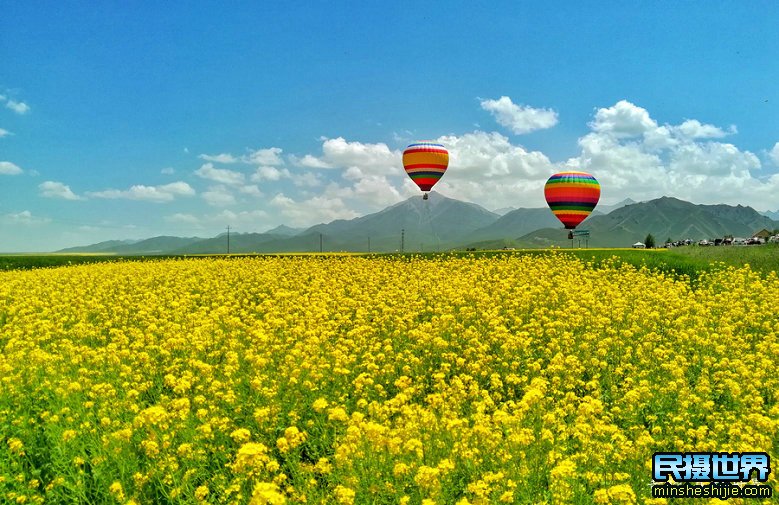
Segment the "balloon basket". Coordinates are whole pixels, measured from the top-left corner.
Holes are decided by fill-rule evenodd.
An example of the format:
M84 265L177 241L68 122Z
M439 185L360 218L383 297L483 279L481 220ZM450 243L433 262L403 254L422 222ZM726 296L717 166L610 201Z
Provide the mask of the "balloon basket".
M423 200L428 200L429 196L428 193L424 193L423 198Z

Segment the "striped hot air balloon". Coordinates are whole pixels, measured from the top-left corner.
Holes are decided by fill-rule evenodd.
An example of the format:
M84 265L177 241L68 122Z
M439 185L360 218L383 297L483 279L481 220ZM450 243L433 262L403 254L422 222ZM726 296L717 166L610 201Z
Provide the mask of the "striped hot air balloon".
M592 175L582 172L569 171L552 175L545 184L544 191L546 200L553 213L564 225L566 229L573 229L589 216L599 200L600 194L600 186L598 182Z
M424 141L411 144L406 148L403 154L403 164L406 172L412 180L424 192L429 192L446 171L448 166L449 157L449 153L443 145L431 142ZM427 199L427 193L423 197Z

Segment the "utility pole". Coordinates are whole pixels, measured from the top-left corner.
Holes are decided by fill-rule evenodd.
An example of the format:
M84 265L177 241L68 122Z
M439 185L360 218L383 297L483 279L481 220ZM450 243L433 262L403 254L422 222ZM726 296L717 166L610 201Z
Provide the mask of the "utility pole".
M230 252L230 226L228 225L226 229L227 229L227 253L229 256Z
M371 246L370 237L368 237L368 253L371 253Z
M323 251L323 236L321 232L319 238L319 247L320 251L318 252L322 253Z
M399 252L403 253L404 251L404 246L405 236L404 238L405 231L403 228L401 231L401 251Z

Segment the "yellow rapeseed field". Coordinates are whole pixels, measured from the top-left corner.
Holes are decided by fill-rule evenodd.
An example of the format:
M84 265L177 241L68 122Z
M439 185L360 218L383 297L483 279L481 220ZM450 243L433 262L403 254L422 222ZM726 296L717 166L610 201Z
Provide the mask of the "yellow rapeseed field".
M696 284L629 266L593 266L556 252L541 256L446 257L296 257L169 260L113 263L0 273L0 503L253 503L411 504L562 503L632 504L666 502L651 499L651 457L654 451L766 451L776 468L779 442L779 277L730 268L703 275ZM775 469L768 482L778 491Z

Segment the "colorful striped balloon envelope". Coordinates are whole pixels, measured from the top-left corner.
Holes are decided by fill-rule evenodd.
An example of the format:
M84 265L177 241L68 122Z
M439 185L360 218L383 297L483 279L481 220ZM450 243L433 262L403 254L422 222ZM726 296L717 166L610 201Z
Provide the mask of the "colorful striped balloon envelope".
M598 182L592 175L582 172L569 171L555 174L550 177L546 183L544 189L545 198L554 215L563 223L566 229L573 229L585 219L587 218L599 201L600 193L600 186Z
M449 159L449 154L442 144L424 141L411 144L406 148L403 154L403 161L404 169L414 183L416 183L422 191L427 192L433 187L447 170Z

